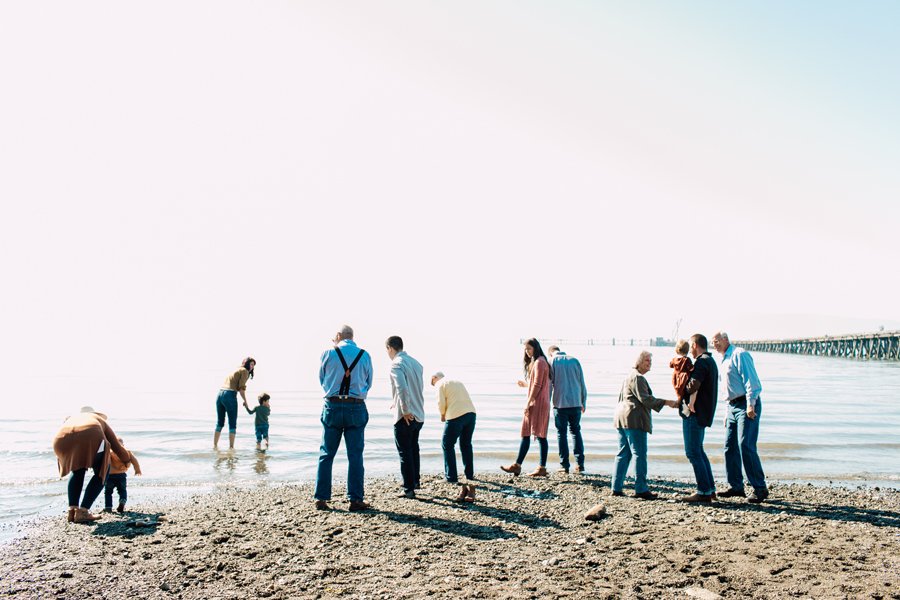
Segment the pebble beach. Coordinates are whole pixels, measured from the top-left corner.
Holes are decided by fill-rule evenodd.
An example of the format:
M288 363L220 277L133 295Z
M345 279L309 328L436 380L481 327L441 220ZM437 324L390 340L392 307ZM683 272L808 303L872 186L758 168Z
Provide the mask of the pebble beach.
M770 500L757 506L735 498L700 506L677 503L674 498L692 491L688 482L655 479L650 485L661 497L654 501L610 496L608 476L556 474L546 480L497 474L478 477L476 503L454 503L458 488L433 475L425 477L417 500L397 498L398 482L388 478L367 481L366 492L371 511L349 512L339 484L330 511L314 510L311 484L221 490L176 502L133 506L124 514L111 513L92 526L67 524L63 515L33 522L21 536L0 546L0 596L28 598L372 598L900 598L900 494L897 490L832 488L805 484L772 484ZM585 521L585 512L600 502L607 513L598 521Z

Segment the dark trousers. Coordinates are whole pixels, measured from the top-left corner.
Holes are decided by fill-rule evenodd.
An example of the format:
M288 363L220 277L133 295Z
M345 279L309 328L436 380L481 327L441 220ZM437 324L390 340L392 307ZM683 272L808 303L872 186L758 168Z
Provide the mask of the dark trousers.
M414 491L420 484L420 453L418 440L423 423L414 420L409 423L401 418L394 426L395 440L400 459L400 465L404 491Z
M105 502L105 508L111 509L113 502L113 491L117 492L119 497L119 504L124 505L127 501L127 473L118 473L116 474L109 474L106 481L104 498Z
M573 407L569 408L556 409L555 414L555 424L557 429L560 460L561 466L566 469L570 469L569 451L567 429L573 437L574 441L574 447L573 451L578 466L584 468L585 459L584 452L584 447L580 424L582 415L582 411L581 407Z
M445 467L445 476L447 481L455 483L458 479L455 445L458 439L466 478L470 480L474 479L473 449L472 441L476 420L476 413L471 412L446 421L442 441L442 445Z
M539 445L539 464L542 468L546 466L548 453L548 443L546 438L536 438ZM519 453L517 457L516 464L521 465L526 457L530 446L530 436L521 438Z
M89 509L98 496L103 490L104 482L98 474L102 471L103 464L104 452L99 452L95 457L92 469L95 471L84 491L84 495L80 505L82 508ZM82 490L87 469L79 469L72 472L68 484L68 492L69 506L79 506L79 500Z

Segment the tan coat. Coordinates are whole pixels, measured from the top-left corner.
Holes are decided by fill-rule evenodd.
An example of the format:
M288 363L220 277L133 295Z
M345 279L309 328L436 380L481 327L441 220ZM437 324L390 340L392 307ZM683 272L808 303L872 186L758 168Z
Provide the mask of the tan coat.
M623 383L620 393L614 417L614 426L619 429L635 429L644 431L652 434L652 424L651 409L659 412L665 404L665 400L654 397L646 378L634 369Z
M73 471L92 467L102 442L106 441L103 460L100 472L94 471L98 477L105 478L110 466L110 448L124 462L130 462L130 453L119 442L117 437L104 418L95 413L79 413L68 418L54 438L53 449L58 459L60 477L64 477Z

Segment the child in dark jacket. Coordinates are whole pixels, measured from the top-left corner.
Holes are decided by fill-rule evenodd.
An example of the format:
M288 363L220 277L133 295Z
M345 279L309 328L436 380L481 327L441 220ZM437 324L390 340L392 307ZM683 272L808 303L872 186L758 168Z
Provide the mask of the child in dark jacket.
M271 411L270 406L270 395L266 393L262 393L258 398L259 405L252 410L244 403L245 408L249 414L255 414L256 450L267 450L269 446L269 416ZM265 446L261 446L264 440Z

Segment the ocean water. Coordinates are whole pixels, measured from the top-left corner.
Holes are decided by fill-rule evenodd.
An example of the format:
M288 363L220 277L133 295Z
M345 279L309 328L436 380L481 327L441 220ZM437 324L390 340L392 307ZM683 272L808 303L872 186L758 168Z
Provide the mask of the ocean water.
M66 480L59 479L51 443L64 417L87 403L109 414L111 426L140 460L145 476L129 475L129 506L138 507L142 501L179 497L224 486L253 486L314 480L320 435L321 390L315 389L266 389L265 370L261 370L250 384L248 398L265 389L272 395L271 446L267 454L254 451L253 417L239 409L237 448L233 452L212 450L217 386L201 387L189 380L171 391L149 390L110 381L102 397L121 399L100 404L90 401L106 383L97 377L88 386L77 380L45 378L30 384L55 401L5 413L0 422L0 457L6 467L0 475L0 538L12 536L22 522L33 517L62 514L66 506ZM759 449L768 479L900 488L900 363L862 362L831 358L754 353L764 390ZM475 435L476 471L495 471L516 456L525 391L514 384L521 377L518 348L502 360L482 357L439 368L466 383L476 405L478 417ZM566 349L582 361L589 393L588 409L582 421L589 473L610 474L616 449L616 432L611 423L620 385L641 347L573 346ZM367 476L399 476L399 464L393 440L387 360L377 357L375 384L367 402L371 418L366 431L365 463ZM654 417L654 431L649 441L650 477L691 478L692 470L683 455L680 417L666 407ZM426 422L420 438L423 472L440 473L443 469L440 439L442 430L432 389L426 380ZM648 379L656 396L671 399L671 348L648 348L655 356ZM724 483L722 405L705 441L718 483ZM549 469L554 469L558 461L555 429L551 420ZM343 479L347 465L343 447L335 462L335 477ZM535 467L538 447L534 443L524 468ZM424 361L427 374L438 368ZM205 379L219 381L224 373ZM101 496L94 508L103 508Z

